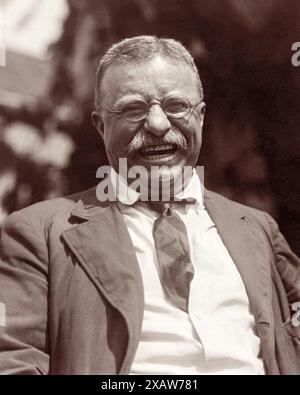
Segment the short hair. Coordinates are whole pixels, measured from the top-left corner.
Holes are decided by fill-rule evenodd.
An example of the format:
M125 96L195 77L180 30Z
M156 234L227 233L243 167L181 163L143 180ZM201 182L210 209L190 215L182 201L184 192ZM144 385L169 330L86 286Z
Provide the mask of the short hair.
M96 74L95 97L95 108L99 110L101 99L101 86L106 70L113 65L130 63L137 64L141 64L152 59L156 56L167 58L173 61L182 63L188 66L195 74L199 87L199 91L201 99L203 98L203 89L199 74L193 58L187 49L177 40L165 38L159 38L155 36L147 35L133 37L124 39L110 47L104 54L99 63Z

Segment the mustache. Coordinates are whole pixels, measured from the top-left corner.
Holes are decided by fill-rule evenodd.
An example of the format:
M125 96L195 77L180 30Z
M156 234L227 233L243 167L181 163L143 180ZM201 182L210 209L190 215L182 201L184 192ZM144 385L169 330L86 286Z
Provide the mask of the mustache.
M128 145L128 153L131 154L138 152L139 150L147 148L151 146L169 144L176 145L180 149L184 151L188 151L188 145L186 139L181 132L177 128L173 128L166 133L161 137L157 137L143 130L139 130Z

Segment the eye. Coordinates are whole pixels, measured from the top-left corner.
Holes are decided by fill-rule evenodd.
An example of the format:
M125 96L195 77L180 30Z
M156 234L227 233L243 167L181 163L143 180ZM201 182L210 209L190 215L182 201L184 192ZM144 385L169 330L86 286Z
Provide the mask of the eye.
M137 102L132 102L124 104L122 108L122 111L123 115L129 118L135 118L140 116L144 114L148 111L148 107L146 103L142 101L135 101Z
M175 115L184 113L188 111L190 107L190 106L189 102L183 99L175 98L171 98L173 99L168 99L164 102L163 107L165 112L172 115L173 114Z

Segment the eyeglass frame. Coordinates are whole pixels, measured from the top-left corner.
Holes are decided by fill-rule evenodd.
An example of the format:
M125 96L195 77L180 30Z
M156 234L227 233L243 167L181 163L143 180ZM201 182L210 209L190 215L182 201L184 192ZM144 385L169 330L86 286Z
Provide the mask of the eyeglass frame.
M183 100L189 104L189 107L186 113L182 115L178 116L166 113L163 107L164 103L165 102L171 98L166 98L163 100L159 102L161 103L156 103L150 104L143 100L139 100L139 101L144 103L147 105L148 109L145 113L141 118L135 120L127 118L125 114L123 109L119 110L108 109L104 109L106 112L114 114L118 114L123 117L123 118L129 122L137 123L140 122L144 121L149 115L152 106L155 105L159 105L166 116L169 120L169 118L174 119L183 119L187 117L191 112L191 111L196 109L204 100L204 98L203 98L197 103L193 105L190 101L190 100L186 98L182 99ZM126 103L126 105L130 104L130 103ZM134 103L134 101L132 102L131 103Z

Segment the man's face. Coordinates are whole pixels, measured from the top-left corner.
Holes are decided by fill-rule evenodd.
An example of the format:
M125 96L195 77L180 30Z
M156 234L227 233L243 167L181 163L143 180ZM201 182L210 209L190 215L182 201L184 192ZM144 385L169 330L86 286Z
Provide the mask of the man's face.
M102 83L102 99L100 113L93 113L93 120L104 141L109 161L116 171L119 172L119 158L127 158L127 168L136 165L144 166L149 173L151 166L162 166L170 168L176 166L177 171L185 166L195 166L200 151L202 140L202 127L205 104L201 101L196 76L189 67L181 63L172 63L165 58L157 57L140 65L124 64L112 66L107 70ZM197 107L193 108L185 118L176 119L166 116L160 104L164 102L171 103L171 111L173 102L176 109L176 99L185 99L193 105L200 103ZM145 119L137 122L132 122L119 113L109 112L115 111L139 108L141 101L148 103L150 107L149 113Z

